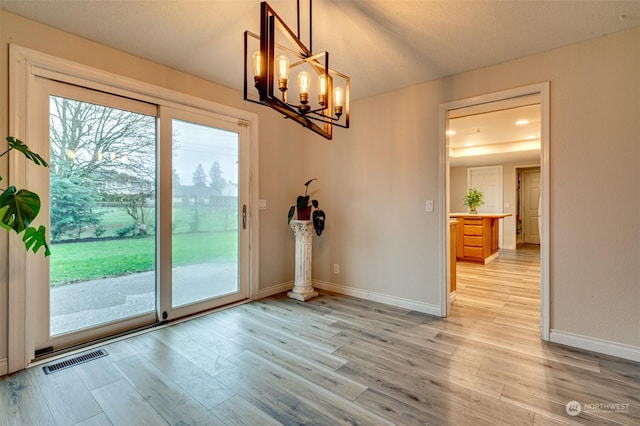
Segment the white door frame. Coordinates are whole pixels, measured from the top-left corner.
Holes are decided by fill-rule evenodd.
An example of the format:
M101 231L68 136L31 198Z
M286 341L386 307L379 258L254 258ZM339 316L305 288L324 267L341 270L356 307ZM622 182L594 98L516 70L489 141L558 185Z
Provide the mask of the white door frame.
M541 145L540 162L542 198L541 213L542 218L540 264L541 269L540 276L540 331L542 340L548 341L550 329L549 262L549 211L550 190L549 181L549 113L550 109L549 92L549 82L535 84L441 104L439 108L439 155L440 159L439 182L439 201L440 255L440 272L439 276L443 277L439 300L441 317L446 317L450 311L450 291L449 244L450 234L449 230L450 200L449 189L450 185L449 170L449 142L446 134L449 111L456 109L534 94L539 94L541 101Z
M28 143L33 132L30 126L29 97L33 96L33 80L39 76L73 84L85 85L88 80L94 89L129 97L133 92L137 99L161 105L192 109L196 111L204 110L218 115L222 119L249 127L249 202L248 206L249 240L249 299L257 297L259 288L259 216L258 212L259 150L258 115L250 112L122 76L12 44L9 47L9 134ZM27 277L28 263L41 254L26 253L20 236L9 234L8 265L8 350L5 373L10 373L26 368L30 363L34 350L29 311L31 293ZM10 152L11 167L8 174L10 183L23 188L27 179L28 166L24 158Z

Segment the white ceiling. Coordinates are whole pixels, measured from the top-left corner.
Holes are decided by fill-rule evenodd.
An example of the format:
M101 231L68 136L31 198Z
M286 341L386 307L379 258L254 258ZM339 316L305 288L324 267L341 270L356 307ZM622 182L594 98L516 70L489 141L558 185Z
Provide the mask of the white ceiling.
M331 67L351 77L353 99L358 99L502 62L635 27L640 26L640 1L584 0L553 1L437 0L316 0L313 4L313 51L330 51ZM243 83L243 34L245 30L259 32L259 0L0 0L0 8L5 10L193 75L239 90ZM295 28L295 0L275 0L268 2L290 27ZM306 23L303 16L303 34Z
M452 167L461 167L495 165L509 163L532 164L540 162L541 127L541 100L539 95L531 95L511 99L468 107L450 111L447 134L449 143L450 163Z
M586 0L421 0L316 0L313 4L313 52L329 51L332 68L351 77L351 99L359 99L529 55L612 33L640 26L640 1ZM243 87L243 36L245 29L259 34L260 0L0 0L1 9L240 91ZM528 163L539 161L539 149L528 149L521 137L540 132L539 110L528 126L514 126L515 116L534 116L535 108L509 110L495 106L501 112L483 113L470 109L453 113L450 118L469 116L456 119L457 135L451 138L451 166L475 166L513 162ZM292 0L273 0L268 2L292 29L296 29L296 2ZM308 0L301 0L302 16L302 34L307 34ZM464 148L464 144L473 139L477 147ZM485 145L479 156L477 145Z

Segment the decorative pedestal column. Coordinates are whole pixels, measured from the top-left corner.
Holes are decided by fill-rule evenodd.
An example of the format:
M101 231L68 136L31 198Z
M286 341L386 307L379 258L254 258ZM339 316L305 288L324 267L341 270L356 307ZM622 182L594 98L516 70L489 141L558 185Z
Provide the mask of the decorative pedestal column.
M288 297L301 301L305 301L319 295L314 289L311 281L312 259L312 237L314 233L314 229L311 221L291 220L290 225L295 234L296 241L295 252L295 279L294 288L288 293Z

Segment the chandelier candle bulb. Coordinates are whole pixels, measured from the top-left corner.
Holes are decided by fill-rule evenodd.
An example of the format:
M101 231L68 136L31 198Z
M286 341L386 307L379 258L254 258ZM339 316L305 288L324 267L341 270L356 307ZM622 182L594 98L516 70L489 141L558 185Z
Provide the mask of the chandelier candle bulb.
M340 117L342 115L343 107L343 90L341 87L337 87L336 86L334 99L335 107L334 106L336 116Z
M260 51L255 51L253 54L253 63L254 77L260 77L261 75L261 60Z
M321 74L318 78L319 92L319 104L323 107L325 106L326 98L326 76L325 74Z
M252 58L253 62L254 80L254 84L257 89L259 87L260 79L262 73L261 66L261 58L260 51L255 51L253 54Z
M308 95L309 91L310 81L310 74L305 71L303 71L298 74L298 80L299 90L302 95L304 93Z
M283 92L283 93L287 91L288 83L289 60L285 55L280 55L276 60L279 76L279 90Z
M299 106L300 112L304 113L310 110L308 103L309 93L310 79L310 75L305 71L303 71L298 74L298 81L300 101L301 105Z

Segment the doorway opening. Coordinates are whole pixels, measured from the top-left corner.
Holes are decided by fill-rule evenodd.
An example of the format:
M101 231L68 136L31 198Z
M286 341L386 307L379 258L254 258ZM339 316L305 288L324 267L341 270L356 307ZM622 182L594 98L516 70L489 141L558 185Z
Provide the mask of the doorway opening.
M501 263L505 264L512 254L526 254L516 250L525 248L535 257L539 256L539 301L540 335L543 340L549 340L549 289L548 266L548 222L549 202L548 179L548 159L549 87L548 82L447 103L440 106L441 145L441 200L443 205L442 226L443 231L442 252L451 254L453 249L476 243L479 247L469 247L469 252L482 251L482 239L474 235L465 235L464 229L454 230L450 223L452 216L463 216L468 213L462 198L470 184L468 180L469 168L484 171L484 167L501 167L503 171L502 199L485 216L501 216L493 221L498 225L490 231L497 241L500 232L500 247L509 253ZM442 317L451 314L452 290L456 291L456 266L451 255L443 257L442 269L446 278L441 288L441 303ZM525 177L525 172L531 188L526 206L535 208L524 212L524 194L518 185L519 179ZM528 232L538 235L540 245L530 242L525 244L522 226L526 214ZM504 128L498 125L499 120L508 120L510 126L517 129L506 135ZM526 116L537 116L539 121L525 120ZM478 125L477 118L488 120L484 125ZM492 262L499 254L495 253L486 263ZM537 167L537 189L533 183ZM463 273L470 271L463 266ZM478 222L480 217L471 217ZM455 242L451 237L455 233Z

